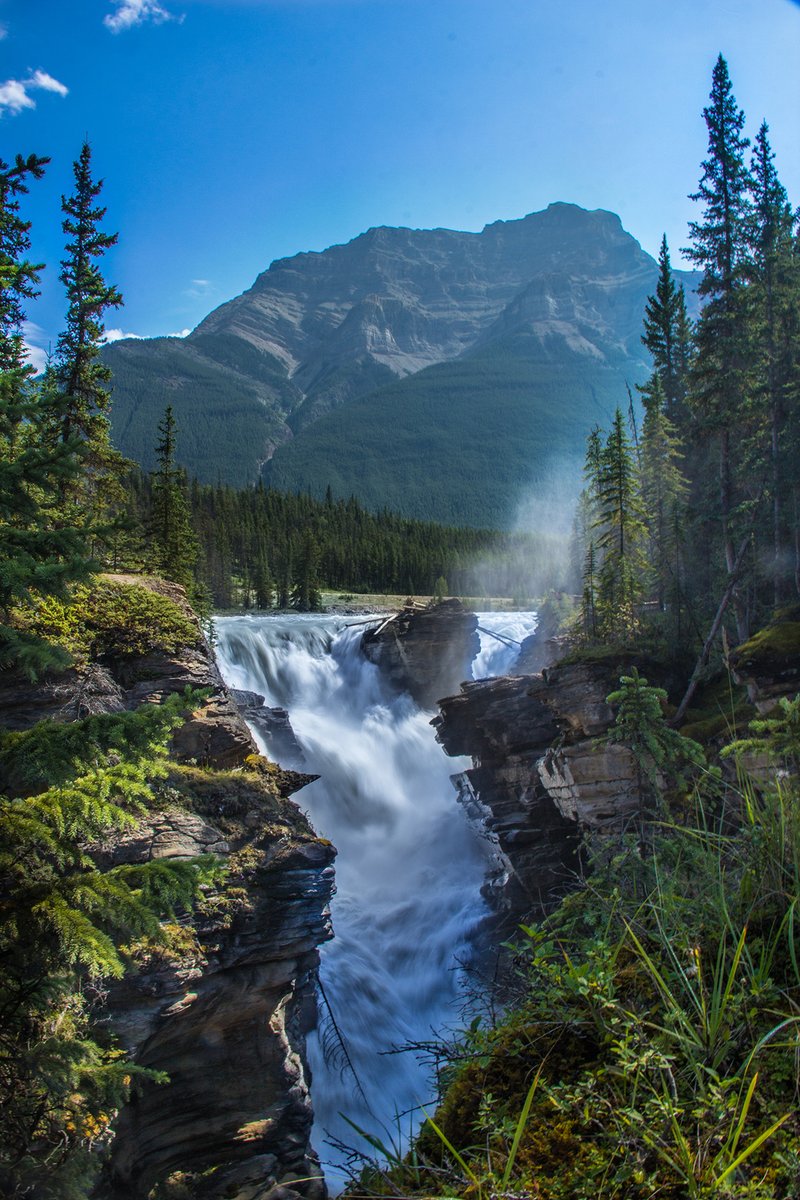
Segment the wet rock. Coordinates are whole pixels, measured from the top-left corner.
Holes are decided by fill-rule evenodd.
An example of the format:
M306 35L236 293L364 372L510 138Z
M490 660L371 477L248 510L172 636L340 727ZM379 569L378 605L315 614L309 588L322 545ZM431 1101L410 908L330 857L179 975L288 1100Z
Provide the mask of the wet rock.
M433 709L438 698L454 692L462 681L471 678L471 665L480 648L476 615L466 610L458 599L450 599L423 609L409 606L374 629L367 630L362 638L361 647L366 658L377 665L385 676L398 690L407 692L424 708Z
M287 710L281 707L271 707L265 705L263 696L253 692L234 691L231 694L248 725L254 728L263 741L269 757L281 766L291 769L301 769L306 763L305 756L293 730Z
M495 847L495 862L486 889L494 904L520 917L524 914L546 911L563 893L576 868L579 835L576 823L563 815L545 789L536 770L538 760L559 734L559 727L549 707L530 694L537 676L516 676L484 680L462 685L461 694L440 701L441 715L432 721L439 741L450 756L471 755L474 766L454 780L467 813L482 823Z

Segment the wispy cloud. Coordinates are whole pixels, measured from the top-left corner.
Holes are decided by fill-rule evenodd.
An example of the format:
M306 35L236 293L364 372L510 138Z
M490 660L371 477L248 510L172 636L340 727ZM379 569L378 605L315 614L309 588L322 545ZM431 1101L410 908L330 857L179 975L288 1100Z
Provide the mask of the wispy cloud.
M144 340L146 336L135 333L127 332L119 328L106 329L103 339L104 343L113 343L125 339ZM174 338L184 338L190 334L191 329L187 327L180 331L151 336L158 336Z
M119 328L106 329L102 340L106 343L110 343L125 339L132 339L141 340L143 336L135 333L126 332Z
M8 32L6 27L0 23L0 40L2 40L6 37Z
M190 280L190 286L184 290L184 295L192 299L201 299L209 297L215 290L214 284L208 279L197 278Z
M104 16L104 23L111 32L117 34L147 22L159 24L176 19L158 0L111 0L115 5L115 11Z
M58 80L42 70L35 70L24 80L9 79L0 85L0 115L7 113L15 115L26 109L35 109L36 104L30 93L37 90L54 93L63 97L68 94L68 88Z
M37 373L43 372L47 364L49 350L45 346L47 339L44 329L32 321L24 321L22 327L23 343L28 361L35 369Z

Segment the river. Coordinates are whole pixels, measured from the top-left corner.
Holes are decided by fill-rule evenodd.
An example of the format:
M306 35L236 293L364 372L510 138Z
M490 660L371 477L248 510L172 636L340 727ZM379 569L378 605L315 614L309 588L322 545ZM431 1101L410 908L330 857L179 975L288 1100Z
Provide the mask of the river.
M421 710L408 696L393 693L359 651L364 618L299 615L221 617L215 620L216 657L228 686L260 693L268 705L286 708L307 764L302 768L322 777L294 796L319 834L335 843L337 889L332 906L335 939L322 947L320 1025L308 1044L315 1118L314 1142L332 1192L344 1181L347 1156L340 1143L364 1150L370 1149L346 1118L385 1144L404 1148L435 1096L427 1055L403 1048L429 1043L458 1022L464 1004L462 964L469 959L472 940L488 913L480 894L489 852L487 844L465 819L449 777L469 763L444 756L430 725L432 713ZM472 668L476 679L504 672L516 652L482 632L481 649ZM536 626L533 613L479 614L480 625L519 641ZM263 752L269 749L254 729Z

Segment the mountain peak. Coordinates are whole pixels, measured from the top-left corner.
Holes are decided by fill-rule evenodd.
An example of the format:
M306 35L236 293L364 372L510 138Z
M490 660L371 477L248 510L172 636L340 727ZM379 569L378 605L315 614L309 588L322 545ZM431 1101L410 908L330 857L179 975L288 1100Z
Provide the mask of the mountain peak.
M275 486L321 488L422 515L453 521L499 521L505 504L476 494L458 463L467 434L502 464L513 429L515 471L542 461L550 442L580 457L586 430L613 412L613 399L625 401L625 382L640 379L648 366L640 340L643 305L655 286L658 267L612 213L560 201L518 219L494 221L479 232L375 226L346 243L274 261L246 292L212 311L183 342L128 342L103 352L114 373L114 428L120 449L149 468L152 461L152 433L166 404L172 404L180 426L184 465L203 480L254 483L266 464ZM360 469L355 448L368 446L372 467ZM418 498L438 477L437 500Z

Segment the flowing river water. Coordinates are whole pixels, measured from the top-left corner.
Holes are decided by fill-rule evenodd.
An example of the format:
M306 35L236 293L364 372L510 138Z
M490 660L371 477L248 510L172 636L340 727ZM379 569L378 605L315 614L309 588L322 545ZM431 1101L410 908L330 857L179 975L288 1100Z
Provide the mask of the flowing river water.
M460 810L449 776L469 764L445 756L429 723L433 714L420 709L410 697L393 692L359 651L364 619L301 615L221 617L215 620L217 661L229 687L261 693L269 706L286 708L306 760L303 769L321 776L294 797L319 833L337 846L336 891L332 906L335 939L321 948L323 997L319 1031L308 1038L315 1120L314 1142L333 1192L342 1184L345 1154L335 1143L370 1149L346 1118L387 1145L405 1144L434 1097L429 1065L406 1046L429 1042L458 1023L462 996L460 963L469 957L471 940L488 915L479 891L486 874L488 847ZM517 651L481 632L481 649L472 667L475 679L504 673ZM479 614L480 625L520 641L536 627L533 613Z

